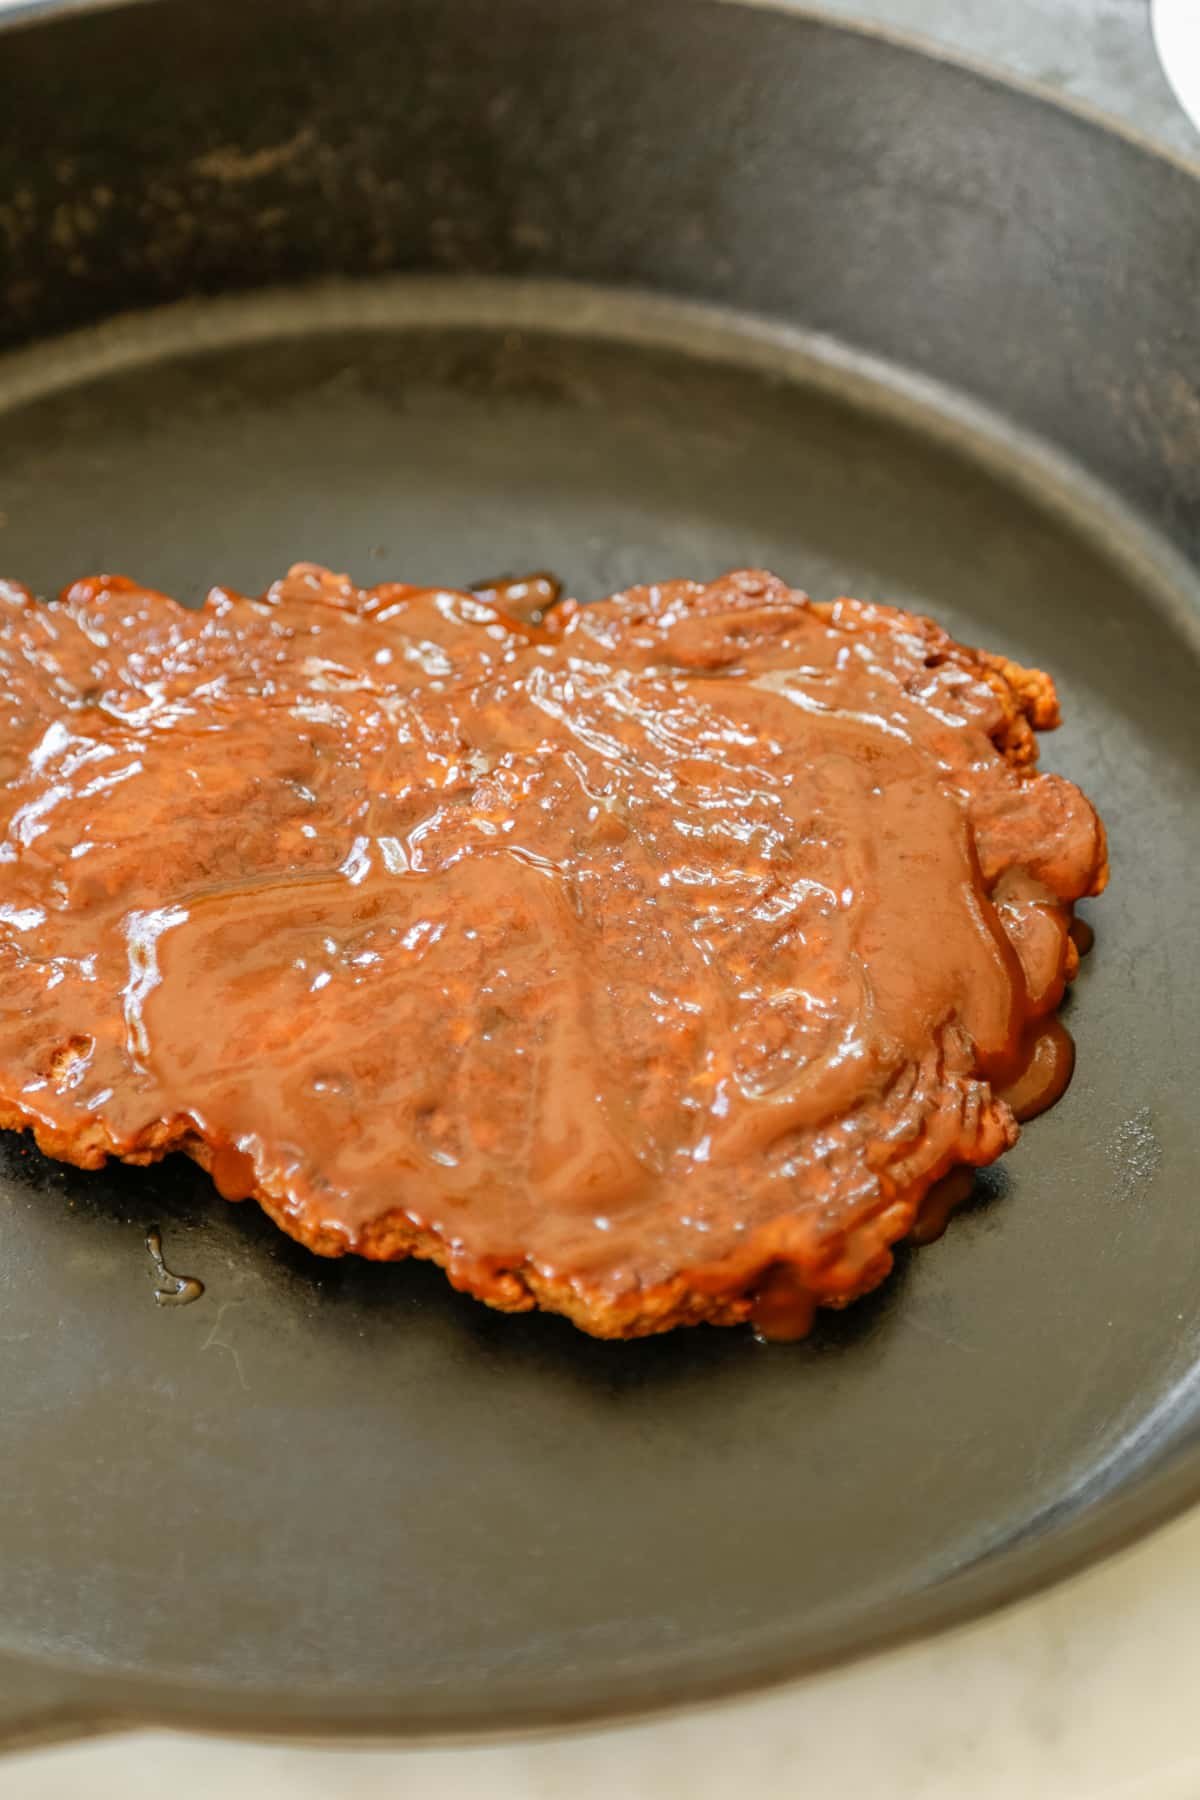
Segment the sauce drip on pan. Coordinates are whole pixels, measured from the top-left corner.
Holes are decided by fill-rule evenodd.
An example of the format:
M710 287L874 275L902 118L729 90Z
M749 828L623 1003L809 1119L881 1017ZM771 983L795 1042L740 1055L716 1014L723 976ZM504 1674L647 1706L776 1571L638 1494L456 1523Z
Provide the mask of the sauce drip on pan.
M909 1234L910 1241L920 1245L932 1243L943 1235L954 1212L968 1200L973 1190L975 1173L969 1166L960 1166L938 1180L927 1191L921 1203L914 1226Z
M819 608L762 573L648 587L582 609L533 576L473 594L392 584L372 590L304 565L255 601L217 589L197 612L115 577L79 582L52 608L0 589L0 1123L33 1126L47 1151L93 1167L109 1153L145 1160L178 1146L200 1157L229 1198L254 1192L284 1228L324 1253L436 1254L454 1283L502 1307L556 1306L595 1331L621 1335L703 1317L795 1333L814 1304L840 1304L882 1279L926 1192L954 1166L991 1161L1070 1076L1069 1041L1053 1021L1068 971L1072 902L1104 884L1104 836L1091 806L1069 781L1035 772L1032 727L1056 717L1049 681L962 649L926 621L848 600Z
M161 1234L157 1228L153 1228L146 1233L146 1246L159 1279L154 1295L156 1303L161 1306L172 1306L188 1304L202 1296L204 1292L203 1283L196 1278L176 1275L166 1267L162 1251Z
M1065 1026L1056 1017L1043 1021L1027 1042L1023 1064L1015 1078L1002 1086L999 1092L1019 1122L1025 1122L1046 1110L1060 1098L1069 1084L1074 1066L1074 1044Z

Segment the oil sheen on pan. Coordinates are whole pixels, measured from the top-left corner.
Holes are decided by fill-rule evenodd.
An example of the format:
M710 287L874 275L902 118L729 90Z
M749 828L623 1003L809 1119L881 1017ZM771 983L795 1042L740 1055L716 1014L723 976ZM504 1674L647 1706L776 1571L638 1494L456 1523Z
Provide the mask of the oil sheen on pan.
M547 576L456 592L391 584L365 591L320 568L299 565L258 600L218 589L195 611L119 577L81 580L50 606L7 584L1 608L0 1124L32 1130L44 1152L87 1168L187 1151L231 1201L253 1195L282 1228L320 1254L434 1258L456 1286L503 1310L554 1309L597 1336L630 1337L704 1321L798 1336L818 1306L842 1306L885 1278L898 1239L933 1234L962 1190L961 1170L993 1161L1071 1078L1071 1045L1055 1014L1077 962L1072 906L1106 882L1105 836L1094 809L1073 783L1036 769L1036 730L1058 723L1051 678L956 643L929 620L848 599L818 605L761 571L642 587L584 607L562 600Z

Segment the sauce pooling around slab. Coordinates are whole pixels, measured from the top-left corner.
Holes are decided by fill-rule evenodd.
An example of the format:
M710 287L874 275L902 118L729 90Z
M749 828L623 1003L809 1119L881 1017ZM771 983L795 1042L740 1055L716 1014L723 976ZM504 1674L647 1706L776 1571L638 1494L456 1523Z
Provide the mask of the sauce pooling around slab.
M1050 683L958 647L925 621L845 600L822 609L761 573L645 588L584 608L532 589L483 595L391 585L371 590L303 565L256 601L217 589L197 612L114 577L79 582L50 608L9 587L1 618L0 1123L32 1125L47 1151L93 1167L109 1152L143 1161L178 1145L200 1158L229 1199L255 1193L285 1228L320 1251L436 1255L454 1283L502 1307L547 1304L614 1336L707 1317L726 1322L840 1304L880 1280L928 1189L957 1165L990 1162L1071 1067L1053 1018L1073 961L1072 903L1104 883L1104 839L1092 807L1069 781L1033 771L1033 722L1054 722Z

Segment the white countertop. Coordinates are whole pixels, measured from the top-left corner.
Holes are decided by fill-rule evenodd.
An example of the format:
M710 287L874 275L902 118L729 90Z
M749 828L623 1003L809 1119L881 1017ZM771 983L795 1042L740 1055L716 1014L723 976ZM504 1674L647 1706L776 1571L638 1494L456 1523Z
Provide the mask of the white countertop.
M159 1796L362 1800L402 1793L410 1800L703 1800L835 1790L860 1800L1199 1800L1200 1734L1191 1724L1200 1680L1200 1511L1104 1566L980 1624L770 1694L640 1725L525 1744L421 1751L331 1751L146 1733L15 1755L0 1762L0 1800L139 1800ZM828 0L832 11L890 21L1052 82L1104 105L1121 92L1135 121L1177 148L1200 148L1152 61L1145 0L862 0ZM1200 36L1200 0L1176 0L1176 15L1193 5Z

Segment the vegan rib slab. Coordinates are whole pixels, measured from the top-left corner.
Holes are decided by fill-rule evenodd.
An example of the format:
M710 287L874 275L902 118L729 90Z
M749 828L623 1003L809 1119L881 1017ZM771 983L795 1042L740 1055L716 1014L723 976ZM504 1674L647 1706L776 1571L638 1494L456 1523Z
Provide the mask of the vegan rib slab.
M372 590L304 564L256 600L218 589L195 611L121 578L88 578L47 606L8 583L0 610L0 960L0 1125L31 1128L44 1152L86 1167L186 1150L232 1199L252 1194L284 1229L319 1253L433 1257L455 1285L504 1310L548 1307L600 1336L632 1336L705 1320L798 1331L812 1304L841 1305L881 1281L929 1190L960 1165L989 1163L1016 1139L1016 1121L1066 1084L1070 1053L1054 1014L1074 965L1072 903L1105 883L1105 836L1089 801L1066 779L1036 770L1035 730L1058 722L1051 678L957 644L928 620L847 599L819 606L760 571L643 587L585 607L566 601L535 625L472 593L389 584Z

